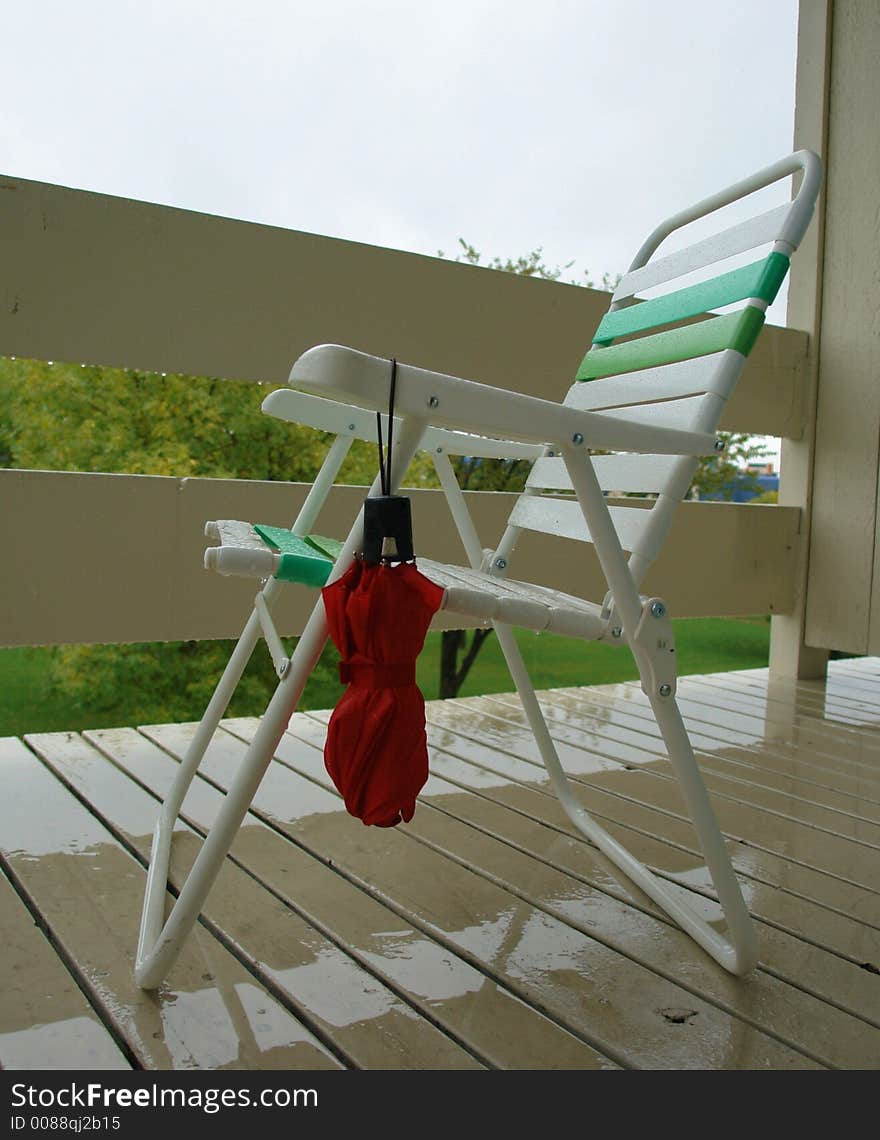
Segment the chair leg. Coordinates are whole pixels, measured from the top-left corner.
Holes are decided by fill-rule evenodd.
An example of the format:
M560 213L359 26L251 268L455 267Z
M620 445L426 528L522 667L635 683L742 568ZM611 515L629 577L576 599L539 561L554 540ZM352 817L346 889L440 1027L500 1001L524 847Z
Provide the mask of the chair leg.
M511 627L495 624L497 636L554 789L572 824L601 851L726 970L739 977L752 969L757 961L757 944L751 919L746 907L674 698L651 697L651 704L692 815L702 849L728 925L728 937L723 936L681 898L677 892L637 859L590 816L581 804L561 764Z
M747 908L701 774L675 696L666 698L649 694L649 700L692 819L706 863L728 925L729 940L720 940L725 959L730 958L731 966L719 958L734 974L746 974L758 961L758 949L754 925Z
M286 674L277 687L213 825L163 926L171 842L177 817L189 787L258 637L259 619L253 614L228 664L164 802L155 828L144 900L134 979L143 990L157 988L177 957L188 934L194 924L223 861L228 852L327 639L327 626L323 603L319 600L299 641Z

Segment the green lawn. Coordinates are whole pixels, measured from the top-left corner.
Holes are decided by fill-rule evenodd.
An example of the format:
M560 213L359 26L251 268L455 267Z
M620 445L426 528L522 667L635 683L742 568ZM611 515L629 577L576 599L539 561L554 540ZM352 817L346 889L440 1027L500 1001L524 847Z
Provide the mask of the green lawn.
M579 641L557 635L517 631L517 640L536 688L603 684L637 678L638 674L632 657L627 648ZM769 622L765 619L744 620L722 619L682 619L674 622L676 641L676 655L679 674L711 672L767 666L769 651ZM491 636L484 644L477 660L462 688L461 696L513 690L497 641ZM437 698L439 658L439 634L432 634L418 663L418 680L426 699Z
M0 735L19 735L23 733L121 726L175 719L199 719L205 699L205 686L194 685L192 706L175 704L173 716L168 716L166 698L157 697L153 705L141 685L135 695L129 684L121 684L108 701L105 684L100 699L88 697L88 683L73 697L60 686L52 669L56 651L51 648L0 649ZM637 674L627 648L579 642L552 634L536 634L519 631L517 636L525 660L537 688L601 684L636 678ZM688 619L675 622L679 674L700 673L760 667L767 665L769 646L769 620L757 619ZM488 638L462 690L463 697L513 689L495 638ZM437 698L441 635L430 634L418 663L418 680L426 699ZM310 686L303 707L332 707L341 688L331 680ZM268 695L270 682L265 682L264 696L252 693L231 711L237 715L258 715ZM210 673L217 669L218 653L211 653ZM191 668L199 670L198 653Z

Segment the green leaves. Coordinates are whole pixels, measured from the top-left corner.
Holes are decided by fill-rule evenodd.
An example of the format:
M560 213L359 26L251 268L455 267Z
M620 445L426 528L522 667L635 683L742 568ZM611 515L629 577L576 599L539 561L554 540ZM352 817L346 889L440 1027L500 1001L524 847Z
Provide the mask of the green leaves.
M259 405L270 389L261 385L213 378L0 358L0 461L4 466L35 469L96 471L173 476L312 481L323 459L329 438L322 433L262 416ZM349 464L351 481L369 483L376 463L365 455Z
M181 722L200 718L235 645L233 641L184 642L62 646L54 650L50 666L52 685L70 709L71 723L65 727ZM228 716L261 716L278 682L266 646L258 645L231 702ZM300 707L333 707L342 692L337 666L338 655L329 643L309 680Z
M453 260L460 262L527 277L534 277L557 282L575 263L574 259L562 266L550 266L544 261L543 247L538 247L519 257L502 259L496 256L484 263L480 252L470 243L460 236L457 240L461 250ZM579 279L569 278L562 283L597 288L588 271L584 270ZM615 288L620 277L603 273L599 287L610 292ZM437 256L444 257L444 253L440 250Z
M725 442L725 449L720 456L701 457L693 483L693 491L698 499L713 496L730 501L736 491L749 490L758 494L762 489L758 479L745 473L749 463L768 455L768 450L759 438L741 433L722 433L718 436Z

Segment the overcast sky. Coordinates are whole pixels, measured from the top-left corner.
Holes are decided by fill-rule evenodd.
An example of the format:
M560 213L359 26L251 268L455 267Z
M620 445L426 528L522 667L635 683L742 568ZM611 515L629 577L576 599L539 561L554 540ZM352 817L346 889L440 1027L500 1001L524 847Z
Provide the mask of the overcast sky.
M0 171L15 175L425 253L451 252L461 234L488 255L514 256L541 245L552 263L577 259L577 268L619 273L655 219L791 150L797 0L600 0L441 0L429 5L403 0L248 0L76 0L7 0L3 5L5 106L0 120Z
M567 276L621 272L654 222L792 150L797 0L458 0L422 4L405 0L236 0L2 0L4 109L0 118L0 172L427 254L454 253L462 235L486 256L515 257L541 245L551 265L576 260Z

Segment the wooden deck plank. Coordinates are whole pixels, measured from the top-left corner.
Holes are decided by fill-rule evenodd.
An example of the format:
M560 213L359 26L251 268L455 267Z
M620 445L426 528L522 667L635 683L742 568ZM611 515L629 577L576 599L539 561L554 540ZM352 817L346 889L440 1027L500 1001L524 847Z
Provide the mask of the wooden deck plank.
M880 709L880 674L873 663L874 659L842 659L834 662L826 683L831 686L834 692L846 695L850 693L867 702L875 709Z
M162 1069L219 1068L272 1068L291 1069L340 1068L340 1062L294 1017L258 985L247 971L202 928L198 928L179 959L174 985L154 994L143 993L133 982L133 964L145 877L143 869L100 823L33 754L22 748L3 756L4 794L0 799L0 846L18 890L24 890L41 914L53 939L81 971L79 982L95 1007L100 1005L133 1056L142 1067Z
M354 961L373 972L372 991L377 977L393 987L411 1006L459 1039L467 1039L475 1053L497 1068L617 1068L611 1061L417 930L403 928L399 916L249 814L231 850L235 861L321 930L332 934ZM143 785L163 797L178 765L147 737L130 729L89 732L88 739ZM183 808L187 819L202 830L212 825L222 794L203 780L196 780ZM286 963L296 948L297 933L287 916L280 928ZM327 950L317 962L328 987L334 973L325 969ZM279 935L260 931L260 945L273 947ZM314 970L297 968L314 987ZM374 1033L382 1029L374 1017L367 1028ZM429 1057L423 1068L438 1068L435 1058ZM335 813L328 813L324 825L333 827ZM292 976L295 969L285 964L283 974ZM351 822L339 812L343 827Z
M832 696L835 701L844 704L855 702L868 713L871 723L875 723L880 711L880 677L867 671L844 673L834 670L829 676L826 683L826 692ZM837 662L836 665L846 665L850 662Z
M550 874L548 883L532 890L529 901L611 945L713 1001L753 1018L756 1007L762 1011L756 1022L809 1051L825 1035L811 1020L826 1015L822 1002L832 1002L856 1018L871 1022L870 1029L844 1018L839 1026L853 1028L853 1053L830 1061L850 1065L866 1047L880 1050L880 991L876 994L864 969L788 934L766 927L760 931L762 959L771 976L739 982L725 976L639 892L612 872L598 851L572 835L560 808L557 813L557 830L540 823L532 801L523 815L441 777L438 751L431 749L432 781L420 799L439 808L444 820L438 824L429 813L417 813L408 830L442 848L448 856L484 870L511 891L521 894L551 869L563 873L563 880ZM307 717L293 717L289 733L312 748L311 755L282 741L277 754L304 774L329 786L321 761L322 732L309 732ZM230 721L227 726L247 738L253 729L254 721ZM479 835L451 827L449 817L478 829ZM793 1016L797 1021L790 1035L783 1031ZM514 869L504 870L506 860L512 860Z
M880 659L832 661L827 682L771 682L765 669L682 678L679 689L690 732L759 933L760 968L741 981L726 976L590 845L571 832L511 693L427 705L431 775L411 825L387 831L365 828L344 814L320 757L329 712L295 714L195 931L161 991L146 996L133 985L131 970L152 822L193 726L158 726L0 741L0 758L9 791L0 807L0 907L7 933L0 1012L0 1064L29 1068L47 1057L68 1068L104 1047L96 1067L212 1068L362 1067L367 1068L880 1067L880 895L876 877L880 826ZM677 797L653 718L637 685L628 682L582 690L552 690L538 695L583 801L628 847L712 914L716 905L691 826ZM179 882L209 826L256 723L246 718L224 722L175 832L172 875Z
M868 679L851 681L835 670L839 662L832 662L826 680L799 680L791 678L770 678L767 669L745 670L730 675L722 673L701 674L683 679L697 686L711 685L715 688L728 688L730 692L763 697L771 707L777 703L787 707L785 712L799 711L815 720L817 712L823 720L827 708L853 711L857 709L867 713L863 727L872 727L880 714L880 683ZM831 716L829 730L846 737L859 728L848 723L838 724ZM725 686L726 676L731 682Z
M806 824L829 835L855 841L880 853L880 825L850 813L840 812L801 796L793 796L703 763L703 774L707 787L719 806L727 802L753 809L758 820L764 813L797 826ZM644 730L637 733L591 715L597 706L585 707L570 695L567 703L560 697L543 703L548 715L548 725L555 740L574 747L601 751L619 761L619 767L641 765L643 770L675 783L675 778L658 730L653 733ZM495 715L529 733L526 717L517 698L508 695L481 698L480 709L491 715ZM698 757L703 762L708 756L702 749Z
M693 745L703 762L723 766L721 770L740 773L742 777L770 787L793 790L809 799L860 818L880 820L880 780L876 781L876 795L865 797L866 786L870 787L863 774L833 767L834 757L829 764L812 763L803 749L793 750L778 733L776 724L769 725L763 717L763 728L749 733L714 728L709 721L695 721L692 716L686 722ZM632 729L656 736L656 725L648 707L630 699L623 685L614 690L549 690L540 695L549 707L590 709ZM707 688L699 693L706 701L705 717L711 717L712 709L729 696ZM735 697L727 699L727 707L754 715L754 710Z
M827 736L833 735L842 740L850 739L867 741L876 752L877 742L872 737L871 729L876 725L877 712L874 706L833 687L833 682L784 680L771 683L766 675L761 676L760 671L745 671L733 684L732 689L750 693L754 696L771 696L776 705L789 702L789 711ZM694 680L694 685L702 683L699 677Z
M880 1026L880 993L866 986L864 964L868 955L876 956L877 932L772 887L743 880L751 911L762 925L761 936L762 963L778 975ZM514 783L497 765L488 769L464 760L434 745L429 731L431 770L470 795L456 798L449 811L493 833L509 836L514 828L531 834L536 856L586 879L606 893L658 914L652 904L610 870L588 845L573 836L571 827L547 780L542 787ZM695 853L682 859L680 870L666 876L712 898L714 893L700 882L701 858ZM654 865L669 858L669 849L658 842L651 847L643 842L638 854ZM290 731L317 744L321 735L302 730L306 718L293 718ZM848 947L848 957L814 942L820 935L834 945ZM632 841L633 835L620 834L621 840Z
M880 745L873 730L877 723L876 707L873 701L857 701L861 709L856 709L846 690L835 686L836 672L829 668L828 681L781 679L771 681L766 669L737 671L732 684L739 689L756 694L766 694L778 705L786 705L824 737L857 742L875 755L880 751ZM715 674L710 676L717 680L724 675ZM852 715L863 710L865 715Z
M518 980L528 995L557 1017L605 1040L611 1055L625 1053L637 1066L690 1067L711 1056L713 1067L810 1066L810 1059L647 968L457 862L415 841L405 829L365 830L353 820L346 830L319 833L325 856L405 911L411 921L481 957L485 966ZM291 768L272 764L255 800L255 809L302 842L311 834L308 819L301 819L298 798L318 786ZM242 741L218 742L205 761L207 773L223 787L239 765L243 751ZM691 1040L685 1041L658 1011L672 1008L694 1010ZM159 733L169 748L173 725ZM736 1039L736 1059L727 1050L731 1040ZM326 790L330 802L340 803L337 794ZM287 738L295 752L303 747ZM608 1004L597 1002L597 990Z
M746 883L747 902L758 924L761 966L776 977L880 1027L880 995L866 978L864 965L846 959L792 932L789 898L775 891L751 889ZM443 804L443 809L468 823L516 845L530 855L600 888L605 892L666 920L653 904L625 882L605 873L600 860L589 846L572 837L561 809L552 823L543 816L552 814L555 797L544 806L535 804L538 793L522 788L518 810L473 789L468 795ZM690 886L708 881L704 869L697 865L681 879ZM714 893L706 886L703 898L714 898ZM773 904L782 902L781 914ZM875 941L869 949L877 950Z
M757 680L724 682L721 678L710 675L693 680L686 690L693 702L692 717L700 716L711 724L717 708L728 708L739 714L744 729L752 728L758 740L773 740L774 744L805 744L806 748L800 755L805 762L819 763L832 770L864 775L877 780L876 762L880 756L872 733L852 724L842 724L826 719L823 705L813 701L813 694L783 688L781 683L768 687Z
M274 987L277 994L289 1001L292 1013L313 1026L358 1068L483 1068L474 1057L423 1017L295 913L285 913L277 898L227 859L203 910L203 917L234 947L236 955L245 961L258 982ZM156 799L107 760L91 743L77 735L55 733L29 737L29 743L55 772L83 796L122 842L147 858L157 810ZM201 845L199 838L183 824L174 842L170 881L179 890ZM176 983L177 969L168 978ZM262 827L263 839L271 839Z
M830 671L825 680L804 681L801 693L805 703L812 701L825 712L827 718L835 722L841 720L851 727L869 729L877 725L880 714L877 699L877 686L869 681L852 682L838 676L834 671Z
M880 896L877 892L877 853L869 850L870 860L866 859L865 850L845 838L820 832L796 820L785 819L715 796L713 801L724 834L796 867L801 874L815 881L810 893L821 901L822 879L828 880L824 885L824 894L841 902L860 918L880 924ZM615 796L663 815L665 819L687 819L681 795L672 781L654 776L645 767L595 773L594 751L581 745L560 741L550 725L562 764L574 781ZM498 746L503 740L506 752L537 765L542 763L531 732L507 718L499 718L485 705L486 698L468 698L467 708L473 716L467 723L467 732L478 745ZM458 727L465 718L464 702L445 702Z
M845 956L856 962L875 961L878 932L825 899L818 903L803 890L815 885L816 876L736 841L728 841L728 847L755 914L767 921L780 922L782 928ZM551 791L543 767L513 757L497 748L475 743L469 736L460 735L468 714L466 710L453 717L448 728L429 727L429 740L445 755L467 765L472 772L490 773L483 793L518 810L533 813L568 831L569 826ZM598 788L584 787L584 803L620 841L629 846L638 857L668 877L682 876L695 890L694 869L703 863L690 825L619 797L611 797ZM467 774L462 782L481 786ZM307 716L326 720L326 714L314 713ZM537 799L528 798L532 790L542 793ZM430 707L429 718L433 716L437 706ZM824 875L820 884L827 886Z
M0 1065L4 1070L57 1069L95 1070L131 1070L131 1065L93 1009L5 876L0 875L0 925L3 931L4 950L0 978L3 999L0 1005ZM0 765L4 753L18 744L0 740Z
M703 736L692 740L708 790L721 798L732 799L786 818L808 823L822 830L860 841L880 851L880 823L857 813L860 800L851 796L846 802L849 811L828 800L835 800L835 792L821 792L772 786L761 773L757 751L745 754L737 748L734 760L729 749L712 752ZM657 724L646 712L642 719L630 718L632 724L622 724L620 713L612 721L612 713L601 716L602 749L616 748L622 765L639 762L649 765L652 772L662 773L668 779L675 779ZM599 704L579 701L568 694L542 694L540 702L546 718L559 738L574 743L584 738L584 731L594 727L602 710ZM487 696L488 707L498 708L500 715L513 718L515 723L524 724L523 708L513 694ZM738 762L745 755L745 762Z
M684 714L695 725L709 726L713 730L723 725L728 732L742 734L744 743L766 741L774 727L773 746L804 742L808 753L818 757L818 762L840 770L857 772L865 766L865 749L869 749L869 763L878 756L872 735L853 725L833 723L825 719L822 707L809 705L813 696L787 684L767 687L766 679L736 673L730 683L712 674L699 677L682 677L681 684ZM633 691L634 685L630 684L613 687Z

